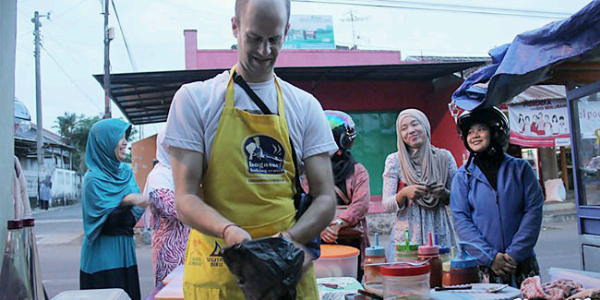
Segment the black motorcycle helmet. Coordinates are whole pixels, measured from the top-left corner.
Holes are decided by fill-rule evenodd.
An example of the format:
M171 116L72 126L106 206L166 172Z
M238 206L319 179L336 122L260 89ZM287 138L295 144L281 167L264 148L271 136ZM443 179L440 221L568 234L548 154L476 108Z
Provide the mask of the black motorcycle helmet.
M491 107L489 108L479 108L472 111L465 111L461 113L457 120L457 126L465 147L471 152L473 152L468 145L467 140L468 131L474 123L485 124L490 128L491 134L491 147L497 150L504 151L507 149L509 143L510 133L510 129L508 120L505 114L501 110L496 107Z

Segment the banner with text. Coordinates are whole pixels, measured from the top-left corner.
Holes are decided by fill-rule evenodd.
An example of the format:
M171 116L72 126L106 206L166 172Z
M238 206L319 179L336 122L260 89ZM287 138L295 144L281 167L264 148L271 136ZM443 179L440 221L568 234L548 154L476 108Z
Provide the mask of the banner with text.
M600 140L600 101L588 101L578 100L577 103L579 115L579 125L581 136L583 139L592 138Z
M510 143L527 147L557 147L570 145L570 139L567 106L566 100L541 100L539 101L531 101L512 105L508 105L511 132L510 135Z

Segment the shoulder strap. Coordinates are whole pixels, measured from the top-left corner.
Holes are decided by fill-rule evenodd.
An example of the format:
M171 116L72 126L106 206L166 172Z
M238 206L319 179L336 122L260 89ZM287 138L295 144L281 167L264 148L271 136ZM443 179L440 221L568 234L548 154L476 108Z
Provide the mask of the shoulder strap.
M253 91L242 77L242 76L236 73L234 75L234 82L240 86L248 95L253 101L261 110L265 114L273 114L266 105L254 91ZM288 133L291 150L292 158L294 166L295 172L295 184L297 193L303 193L304 191L300 182L299 175L299 169L297 159L298 158L296 154L294 145L291 138Z
M273 114L270 110L266 105L255 92L251 89L247 83L242 77L242 76L235 72L234 77L234 82L244 89L244 90L253 101L260 109L263 113L264 114Z
M349 205L351 202L351 201L347 195L338 187L335 185L334 184L334 189L336 193L345 203Z

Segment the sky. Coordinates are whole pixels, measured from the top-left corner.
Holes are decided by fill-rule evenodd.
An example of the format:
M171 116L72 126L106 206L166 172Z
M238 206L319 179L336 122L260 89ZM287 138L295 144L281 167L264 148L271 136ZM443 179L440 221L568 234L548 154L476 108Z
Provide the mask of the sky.
M17 7L16 97L27 106L35 123L36 112L34 43L32 18L36 10L44 16L50 11L50 19L42 18L41 77L43 127L56 132L55 119L66 112L92 116L104 112L104 93L101 86L91 75L103 73L103 0L18 0ZM335 44L348 46L353 44L352 23L343 20L348 18L350 12L361 21L354 22L355 41L359 49L380 50L400 50L403 58L413 55L462 56L486 56L490 49L512 41L517 34L541 27L562 17L546 18L428 10L373 7L354 5L292 2L292 14L305 15L333 15ZM124 73L175 70L183 70L185 66L183 30L188 29L198 30L198 49L229 49L236 41L232 34L230 19L234 12L234 0L113 0L134 62L130 61L114 11L111 6L109 26L115 28L115 38L110 45L111 73ZM419 3L438 5L456 5L553 12L570 15L587 5L590 0L453 0L441 1L427 0ZM139 138L155 134L165 123L141 126ZM112 108L113 117L122 117L119 110L113 103ZM365 0L361 3L374 3L374 0Z

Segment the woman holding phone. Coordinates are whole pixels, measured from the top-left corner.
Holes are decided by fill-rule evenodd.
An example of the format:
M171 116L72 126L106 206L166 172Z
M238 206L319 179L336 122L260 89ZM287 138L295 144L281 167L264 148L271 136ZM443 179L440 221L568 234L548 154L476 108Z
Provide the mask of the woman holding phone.
M388 261L395 259L395 244L405 242L405 230L409 231L409 241L420 244L425 244L429 232L437 234L439 244L449 246L456 246L456 240L454 230L447 209L450 198L450 185L457 169L456 162L448 150L435 147L431 144L430 124L427 118L421 111L414 109L405 109L399 115L396 122L398 151L390 154L386 159L383 180L382 203L387 212L396 212L397 218L390 239L390 247L388 251Z

